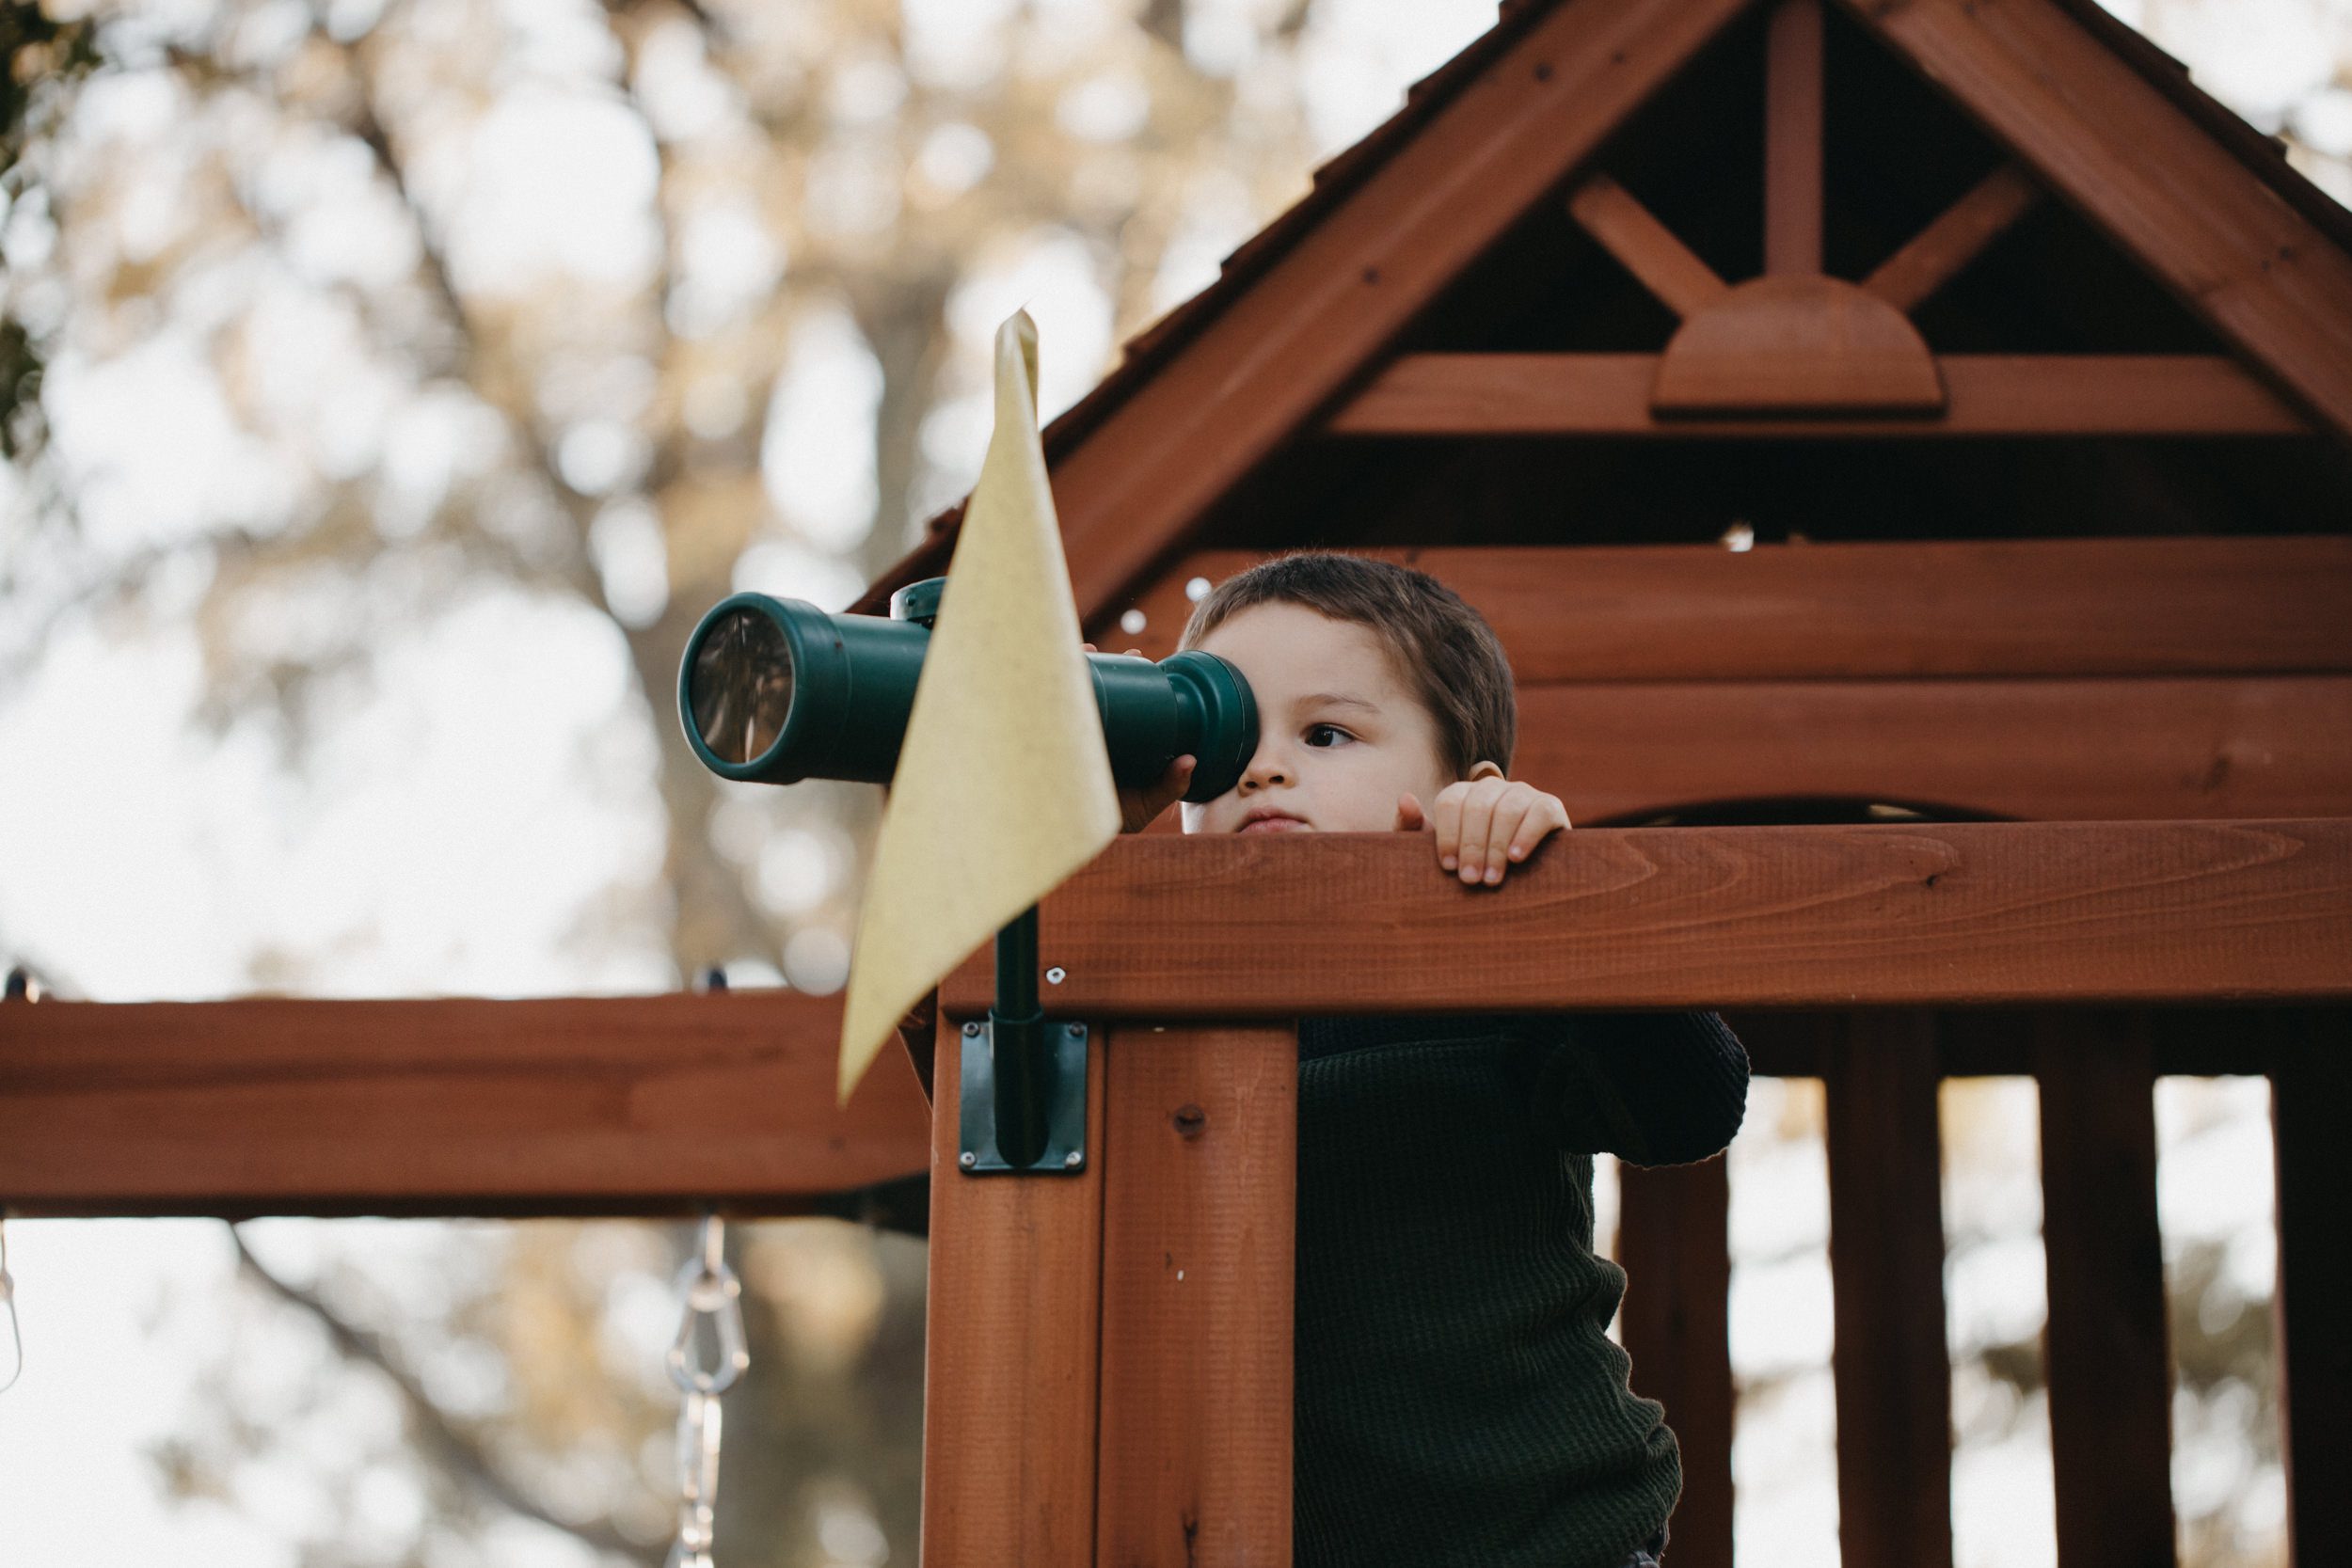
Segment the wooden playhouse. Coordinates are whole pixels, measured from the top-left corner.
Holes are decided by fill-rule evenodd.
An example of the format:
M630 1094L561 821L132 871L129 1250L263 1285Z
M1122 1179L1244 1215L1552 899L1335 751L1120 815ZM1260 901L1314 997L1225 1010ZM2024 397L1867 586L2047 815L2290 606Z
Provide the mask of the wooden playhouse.
M984 954L941 990L936 1024L833 1111L837 1001L786 994L586 1001L12 1006L0 1015L0 1205L25 1213L782 1212L931 1169L925 1558L955 1568L1288 1561L1294 1020L1334 1011L1720 1006L1766 1074L1820 1076L1827 1085L1841 1537L1848 1568L1934 1568L1952 1560L1936 1095L1944 1076L2030 1072L2042 1090L2051 1425L2062 1568L2169 1563L2169 1386L2151 1094L2157 1073L2267 1073L2275 1087L2290 1534L2302 1568L2352 1560L2351 1167L2339 1145L2352 1087L2352 218L2092 0L1524 0L1410 98L1047 433L1077 601L1098 642L1167 653L1200 586L1271 551L1311 544L1391 552L1454 584L1496 625L1522 682L1519 772L1563 793L1579 828L1494 894L1460 890L1411 842L1124 840L1042 907L1048 1009L1089 1025L1088 1159L1077 1175L974 1177L958 1171L959 1039L989 1000ZM1627 1175L1620 1233L1636 1388L1664 1401L1685 1454L1675 1568L1732 1561L1725 1180L1720 1164ZM946 567L953 514L869 597Z

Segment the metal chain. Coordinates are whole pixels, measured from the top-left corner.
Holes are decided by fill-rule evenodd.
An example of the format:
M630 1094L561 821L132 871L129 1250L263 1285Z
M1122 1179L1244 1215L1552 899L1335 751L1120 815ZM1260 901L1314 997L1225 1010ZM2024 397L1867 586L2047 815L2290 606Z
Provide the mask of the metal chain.
M668 1568L714 1568L711 1552L722 1433L720 1397L749 1367L739 1299L740 1282L725 1262L723 1222L712 1212L703 1218L697 1257L687 1263L677 1278L682 1309L680 1326L666 1356L669 1376L684 1396L677 1429L677 1481L680 1499L677 1536L668 1559ZM707 1319L717 1361L705 1366L696 1352Z
M7 1267L6 1217L0 1217L0 1311L6 1314L12 1351L6 1379L0 1382L0 1392L6 1392L21 1376L24 1360L13 1279Z

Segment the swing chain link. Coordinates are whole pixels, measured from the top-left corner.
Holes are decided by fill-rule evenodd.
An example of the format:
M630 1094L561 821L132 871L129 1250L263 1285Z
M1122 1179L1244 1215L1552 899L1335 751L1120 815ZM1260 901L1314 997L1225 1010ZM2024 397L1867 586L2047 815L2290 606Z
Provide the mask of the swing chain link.
M11 1349L6 1378L0 1381L0 1392L5 1392L17 1382L24 1369L24 1356L13 1278L7 1266L6 1219L0 1215L0 1312L6 1315Z
M740 1307L740 1282L724 1260L724 1225L715 1212L705 1212L696 1255L681 1271L677 1280L682 1310L680 1325L666 1356L669 1376L683 1397L677 1431L677 1481L680 1499L677 1536L667 1561L667 1568L714 1568L711 1552L722 1440L721 1395L736 1383L750 1364ZM706 1365L696 1348L707 1322L716 1359Z

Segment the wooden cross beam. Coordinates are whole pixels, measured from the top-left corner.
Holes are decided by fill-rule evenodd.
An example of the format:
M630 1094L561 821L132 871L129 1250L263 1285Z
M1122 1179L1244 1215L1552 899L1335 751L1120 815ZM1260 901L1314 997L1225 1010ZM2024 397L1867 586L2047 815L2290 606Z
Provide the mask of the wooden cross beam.
M1549 847L1499 890L1468 891L1434 872L1422 838L1344 835L1293 841L1122 840L1042 906L1043 960L1065 973L1044 1000L1056 1016L1153 1022L1514 1008L1786 1007L2015 1003L2332 1001L2352 997L2352 820L2256 822L1970 824L1579 831ZM782 1212L927 1169L927 1111L906 1058L890 1052L845 1110L832 1101L838 1002L784 992L598 1000L16 1004L0 1010L0 1204L18 1213L492 1212L681 1212L709 1200L738 1211ZM977 959L942 988L950 1020L984 1012L991 978Z

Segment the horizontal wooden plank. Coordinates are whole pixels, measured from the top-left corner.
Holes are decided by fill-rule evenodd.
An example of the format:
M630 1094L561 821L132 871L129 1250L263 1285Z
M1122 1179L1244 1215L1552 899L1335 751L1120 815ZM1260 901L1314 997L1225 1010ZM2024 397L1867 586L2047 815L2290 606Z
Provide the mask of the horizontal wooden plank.
M1705 546L1385 549L1363 552L1417 565L1458 591L1495 626L1522 684L1724 678L2352 673L2352 537L2298 536L1772 545L1739 552ZM1189 610L1188 583L1216 584L1266 557L1259 551L1194 552L1147 586L1131 606L1143 619L1138 631L1121 632L1116 612L1094 629L1105 646L1138 647L1154 658L1172 653Z
M886 1052L845 1110L834 1106L840 999L758 991L725 994L516 1001L256 999L188 1004L0 1003L0 1208L21 1213L467 1212L682 1212L709 1201L733 1211L792 1212L821 1197L925 1172L929 1164L930 1113L903 1053Z
M1427 835L1287 835L1278 838L1134 836L1119 842L1042 905L1041 958L1065 974L1044 992L1050 1011L1072 1017L1223 1018L1593 1007L1923 1006L2049 1002L2322 1001L2352 997L2352 820L2147 823L1990 823L1705 829L1580 830L1554 839L1498 889L1469 889L1438 870ZM942 986L942 1009L966 1017L985 1008L993 974L983 954Z
M2310 422L2234 361L2218 356L1943 356L1937 358L1947 399L1940 416L1661 418L1651 410L1659 359L1647 355L1430 354L1399 356L1329 418L1325 430L1337 436L1543 436L1775 438L2271 436L2310 434Z
M2275 678L1749 682L1522 687L1519 692L1520 743L1510 771L1562 795L1576 823L1644 822L1689 805L1826 798L1928 808L1926 815L2078 820L2352 816L2352 676Z
M2030 1076L2040 1065L2034 1044L2043 1019L2055 1016L2082 1025L2060 1035L2093 1050L2100 1032L2127 1029L2148 1039L2158 1074L2198 1076L2257 1075L2269 1071L2279 1054L2278 1044L2320 1009L2282 1006L2173 1006L2116 1008L2068 1006L2057 1008L1960 1007L1935 1013L1939 1072L1945 1077ZM1745 1045L1756 1074L1773 1077L1820 1077L1829 1068L1821 1043L1835 1015L1788 1009L1725 1012L1725 1020Z

